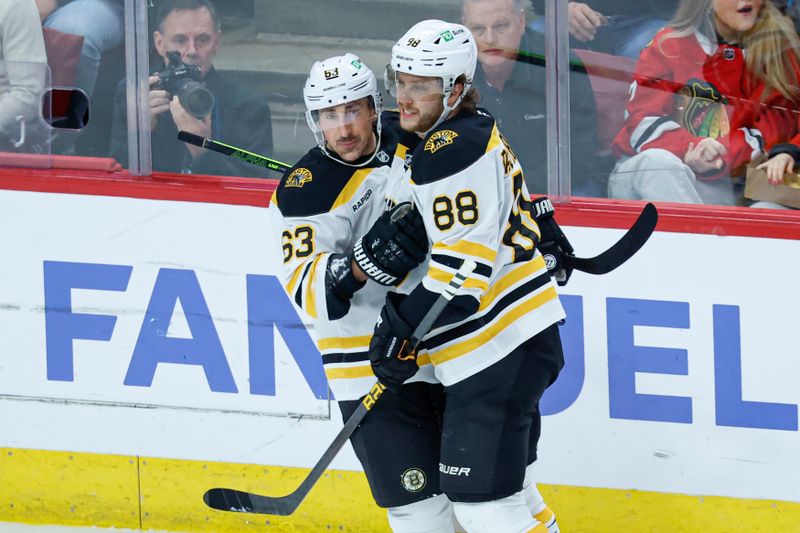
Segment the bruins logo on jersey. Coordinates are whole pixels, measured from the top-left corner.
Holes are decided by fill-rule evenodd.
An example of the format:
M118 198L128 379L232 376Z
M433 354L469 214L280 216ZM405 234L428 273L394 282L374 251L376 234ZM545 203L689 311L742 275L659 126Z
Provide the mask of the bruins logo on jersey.
M287 178L285 183L285 187L296 187L300 188L306 183L312 181L313 176L309 169L303 168L297 168Z
M434 133L425 143L424 150L433 153L442 148L453 143L454 139L459 136L457 133L451 130L441 130Z

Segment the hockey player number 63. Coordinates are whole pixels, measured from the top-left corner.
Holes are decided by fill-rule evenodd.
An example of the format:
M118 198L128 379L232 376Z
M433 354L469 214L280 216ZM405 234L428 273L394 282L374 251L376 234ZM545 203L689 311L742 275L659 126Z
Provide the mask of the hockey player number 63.
M289 262L293 256L299 258L307 257L312 254L314 249L313 242L313 229L309 226L300 226L294 229L294 235L289 231L282 232L282 246L284 254L284 263Z

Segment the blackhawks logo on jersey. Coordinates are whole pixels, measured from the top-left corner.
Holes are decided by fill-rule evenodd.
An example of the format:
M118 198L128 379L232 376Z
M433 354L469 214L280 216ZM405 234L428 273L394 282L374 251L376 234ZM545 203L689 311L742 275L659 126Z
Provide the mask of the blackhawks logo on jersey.
M458 135L457 133L451 130L439 130L432 134L425 144L424 150L433 153L442 148L453 143L453 141Z
M306 183L312 181L312 173L308 169L304 168L297 168L288 176L285 183L285 187L296 187L300 188Z
M727 99L723 97L714 85L708 82L692 78L676 94L676 101L677 121L695 136L717 138L727 135L730 130L729 120L725 106Z

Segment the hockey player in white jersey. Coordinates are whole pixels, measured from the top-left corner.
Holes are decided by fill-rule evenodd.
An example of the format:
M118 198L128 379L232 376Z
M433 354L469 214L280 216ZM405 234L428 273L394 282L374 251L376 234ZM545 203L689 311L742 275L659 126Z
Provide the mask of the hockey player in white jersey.
M281 228L284 265L283 284L288 294L313 320L313 330L331 389L346 421L375 382L367 354L373 327L386 298L427 255L428 243L420 215L416 210L393 222L393 216L404 198L410 199L409 191L403 191L405 158L420 140L417 135L401 130L397 112L381 111L381 97L374 74L356 55L346 54L314 63L304 88L307 121L319 143L285 174L273 198L277 227ZM438 488L440 421L442 389L428 364L402 389L386 392L350 439L366 474L376 503L388 510L388 519L395 533L452 533L452 506Z
M398 384L431 365L445 389L445 403L440 454L440 487L453 503L455 515L468 533L543 533L559 531L554 516L533 484L532 471L540 429L539 400L564 365L557 323L566 316L539 248L558 248L560 244L550 225L538 227L518 160L490 115L475 107L479 98L470 87L476 65L477 52L474 38L465 26L429 19L412 27L394 46L386 74L387 87L398 99L401 128L421 136L407 172L413 199L421 214L432 249L423 267L412 272L403 288L407 298L388 297L368 350L374 372L385 384ZM467 258L479 265L422 342L415 358L404 352L405 342L442 287Z

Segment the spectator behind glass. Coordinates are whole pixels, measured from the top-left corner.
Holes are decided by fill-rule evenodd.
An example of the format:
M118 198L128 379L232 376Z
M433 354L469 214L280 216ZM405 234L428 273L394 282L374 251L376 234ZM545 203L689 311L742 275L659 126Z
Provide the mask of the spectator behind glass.
M796 0L773 0L773 3L780 12L791 19L796 31L800 31L800 6Z
M124 37L124 23L123 0L36 0L44 27L70 34L81 35L84 39L74 85L84 91L90 97L94 90L102 54L121 45Z
M34 0L0 0L0 150L5 151L24 147L15 145L20 141L22 122L32 121L40 114L40 100L46 81L46 54L40 22Z
M462 22L472 31L478 46L478 65L473 85L481 95L481 106L492 114L520 160L529 191L539 194L547 193L547 143L545 119L546 113L544 38L541 34L525 30L525 0L462 0ZM587 74L573 70L570 75L572 194L579 196L605 196L605 181L610 165L602 171L598 167L596 138L597 134L595 101Z
M641 54L631 88L631 99L627 107L628 119L614 142L614 150L621 158L610 177L609 196L620 198L733 205L741 200L741 177L748 162L768 152L769 160L761 165L772 183L777 183L785 171L792 171L800 152L800 120L798 116L798 38L788 19L782 16L769 0L683 0L674 19Z
M208 0L165 0L159 7L157 29L154 33L155 48L162 61L151 62L150 91L149 95L152 133L152 161L154 170L171 172L266 177L269 171L196 146L183 143L177 139L178 130L183 130L205 137L211 137L256 153L272 155L272 135L270 110L265 100L240 83L215 70L213 60L220 46L221 34L219 18L213 4ZM185 65L198 65L202 82L214 98L213 108L199 119L186 110L176 94L172 94L160 86L157 73L165 71L168 63L167 54L172 51L180 52L180 59ZM116 94L112 132L111 155L126 166L128 160L126 126L127 117L125 84L121 83Z
M571 46L577 48L584 48L633 59L637 59L641 51L660 29L664 27L674 12L679 0L587 0L587 2L568 2L567 6L569 30L572 37ZM531 29L544 34L544 17L540 16L531 23ZM543 15L545 0L533 0L533 6L537 14Z

